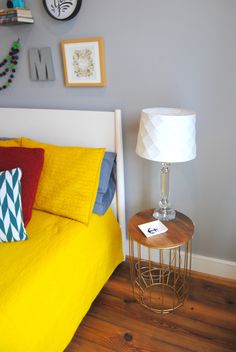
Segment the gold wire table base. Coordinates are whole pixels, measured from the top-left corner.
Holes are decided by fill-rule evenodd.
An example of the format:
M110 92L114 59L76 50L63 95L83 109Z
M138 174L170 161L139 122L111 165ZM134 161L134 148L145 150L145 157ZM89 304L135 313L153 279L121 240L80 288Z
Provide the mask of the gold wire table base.
M129 247L130 273L134 296L141 305L155 312L165 314L175 310L184 304L184 302L188 295L191 272L192 244L191 240L185 244L176 248L163 249L145 247L134 241L130 237L129 242ZM149 259L142 259L143 252L146 252L146 257Z

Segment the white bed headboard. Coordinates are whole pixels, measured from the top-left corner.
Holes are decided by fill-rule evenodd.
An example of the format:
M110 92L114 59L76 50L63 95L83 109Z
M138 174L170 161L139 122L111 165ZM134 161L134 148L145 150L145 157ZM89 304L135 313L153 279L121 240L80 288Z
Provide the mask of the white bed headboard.
M44 142L61 145L95 147L104 147L109 151L113 151L117 153L117 190L115 199L113 203L113 209L121 227L123 239L123 247L125 252L126 246L125 197L124 188L124 169L123 150L122 133L121 112L119 109L112 112L65 110L31 109L13 108L0 108L0 137L27 137Z

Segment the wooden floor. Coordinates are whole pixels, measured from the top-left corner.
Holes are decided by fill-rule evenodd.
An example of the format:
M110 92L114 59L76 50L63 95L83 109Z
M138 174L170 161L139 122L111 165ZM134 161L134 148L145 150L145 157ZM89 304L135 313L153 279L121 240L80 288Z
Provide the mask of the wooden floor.
M129 279L129 272L127 263L122 263L116 270L95 301L77 331L66 352L107 352L111 351L122 352L179 352L190 351L213 352L236 351L236 281L232 281L193 273L190 296L184 306L173 313L162 315L152 312L141 306L133 300Z

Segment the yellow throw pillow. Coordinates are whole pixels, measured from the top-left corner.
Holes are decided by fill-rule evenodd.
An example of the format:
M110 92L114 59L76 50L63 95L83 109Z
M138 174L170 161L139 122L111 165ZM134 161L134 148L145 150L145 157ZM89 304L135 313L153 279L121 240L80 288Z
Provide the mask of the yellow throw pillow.
M21 138L16 138L18 139L1 140L0 141L0 146L3 147L20 147L21 145Z
M35 201L34 208L77 220L83 223L87 224L93 209L98 188L101 164L106 150L103 148L64 147L34 141L23 137L22 140L22 147L41 148L45 149L44 160L44 164L39 183Z

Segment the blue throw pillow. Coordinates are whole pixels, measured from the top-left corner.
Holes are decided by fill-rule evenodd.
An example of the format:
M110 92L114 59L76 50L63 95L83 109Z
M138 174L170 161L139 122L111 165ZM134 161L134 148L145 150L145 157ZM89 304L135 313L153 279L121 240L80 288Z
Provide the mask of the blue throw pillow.
M20 168L16 168L14 169L0 172L0 242L11 242L25 240L27 239L26 231L25 231L22 214L21 193L21 186L20 179L21 181L22 172Z
M103 215L109 207L113 199L116 189L116 153L110 152L106 152L104 156L101 168L99 185L93 212L94 213L98 214Z

